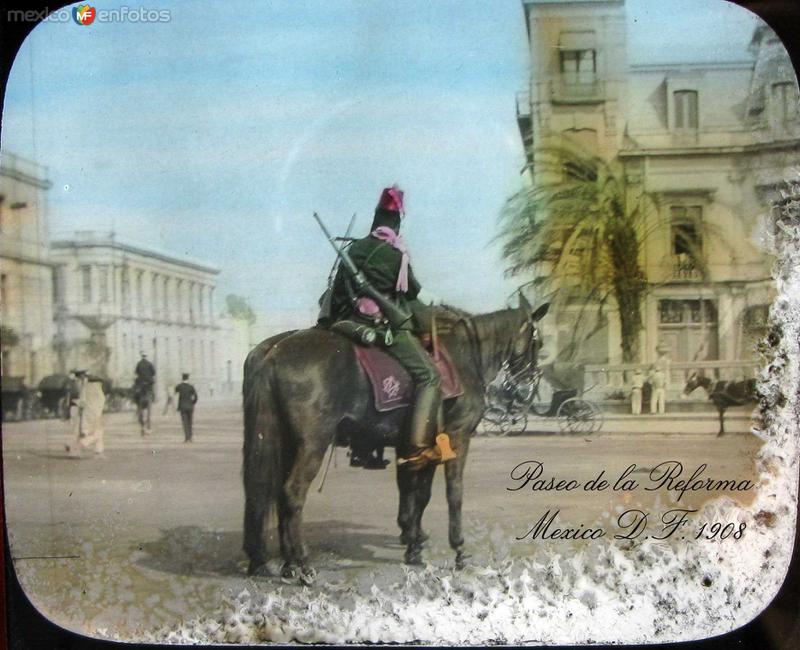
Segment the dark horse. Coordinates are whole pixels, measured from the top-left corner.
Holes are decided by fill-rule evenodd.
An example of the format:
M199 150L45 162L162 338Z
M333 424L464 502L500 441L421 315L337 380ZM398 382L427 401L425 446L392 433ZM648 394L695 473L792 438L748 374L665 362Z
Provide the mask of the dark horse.
M140 425L140 431L142 437L151 434L151 417L152 405L155 400L154 389L152 383L144 382L137 379L132 389L133 400L135 404L137 413L137 419Z
M313 577L301 531L302 513L308 490L320 467L327 448L342 431L355 435L373 435L396 443L400 454L406 453L400 434L408 408L382 413L375 411L367 378L356 359L352 341L327 329L314 328L281 334L264 341L251 351L245 362L243 387L244 413L243 477L245 490L244 549L249 558L249 574L265 574L266 553L264 531L265 520L273 505L277 505L278 527L284 577L310 581ZM444 343L459 374L464 392L462 396L444 403L445 428L458 457L444 465L449 513L449 543L456 553L456 566L463 566L465 558L461 518L463 475L471 436L483 416L485 386L507 361L513 368L536 363L541 343L537 323L547 312L548 304L534 311L524 307L475 316L448 308L435 308L440 339ZM422 541L421 518L430 498L435 464L416 471L397 466L397 483L400 493L398 519L407 564L421 564Z
M700 386L708 393L708 397L714 404L718 411L720 427L717 436L724 435L724 411L731 406L740 406L757 402L755 379L736 381L721 380L715 381L705 375L700 371L695 371L689 378L684 389L684 394L688 395Z

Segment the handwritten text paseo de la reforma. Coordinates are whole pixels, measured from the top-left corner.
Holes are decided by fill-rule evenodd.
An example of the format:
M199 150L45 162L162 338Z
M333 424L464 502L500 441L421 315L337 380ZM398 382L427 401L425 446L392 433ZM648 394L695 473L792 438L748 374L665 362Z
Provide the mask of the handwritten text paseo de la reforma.
M707 466L704 462L693 469L686 469L681 462L673 460L664 461L648 469L641 469L634 463L618 474L608 474L603 469L593 478L584 482L546 473L544 464L537 460L527 460L515 465L509 476L511 483L506 489L511 492L523 493L528 491L538 493L603 492L629 493L638 490L650 491L665 490L673 493L678 504L687 493L705 492L711 496L716 492L744 492L755 488L750 480L711 477L707 475ZM618 516L615 523L617 530L613 535L613 539L626 539L649 538L661 540L673 537L684 539L741 539L746 528L745 522L698 521L696 517L697 509L675 507L664 512L658 517L637 508L627 509ZM591 540L607 537L608 531L601 527L581 524L566 527L561 525L558 520L560 509L550 508L521 535L516 540L559 539Z

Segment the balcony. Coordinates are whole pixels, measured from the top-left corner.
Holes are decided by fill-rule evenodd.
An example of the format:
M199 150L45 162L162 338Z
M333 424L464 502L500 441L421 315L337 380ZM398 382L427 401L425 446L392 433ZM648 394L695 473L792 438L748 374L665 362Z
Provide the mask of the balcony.
M685 254L676 254L669 256L668 260L671 270L671 280L682 282L694 282L703 280L703 275L698 265L692 256Z
M551 80L550 86L551 100L554 103L583 104L600 103L605 100L605 83L596 79L591 81L573 82L560 77L555 79Z
M531 114L531 94L527 91L523 91L516 94L516 111L517 121L523 145L525 149L528 162L532 164L532 155L531 151L533 144L533 136Z

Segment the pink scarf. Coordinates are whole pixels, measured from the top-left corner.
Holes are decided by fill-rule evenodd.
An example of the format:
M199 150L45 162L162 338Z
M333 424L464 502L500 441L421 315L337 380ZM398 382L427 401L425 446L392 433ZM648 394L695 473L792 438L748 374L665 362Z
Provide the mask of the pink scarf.
M389 227L385 226L380 226L370 233L378 239L384 241L402 253L401 265L396 284L396 290L400 292L406 292L408 289L408 271L410 258L407 247L402 237ZM359 311L367 316L376 317L381 313L380 309L373 299L363 295L357 302Z
M400 292L406 292L408 289L408 270L410 258L407 247L402 237L391 228L386 226L380 226L370 233L375 237L390 244L394 248L402 253L401 265L396 284L396 290Z

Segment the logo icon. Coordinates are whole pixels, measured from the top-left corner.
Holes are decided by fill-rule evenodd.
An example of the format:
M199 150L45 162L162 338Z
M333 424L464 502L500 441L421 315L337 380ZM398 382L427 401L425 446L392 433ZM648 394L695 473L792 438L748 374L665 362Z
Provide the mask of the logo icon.
M88 4L84 4L73 8L73 18L76 24L89 26L94 20L96 16L96 9Z
M387 399L395 399L399 396L401 385L394 375L390 375L383 380L382 385L382 389Z

